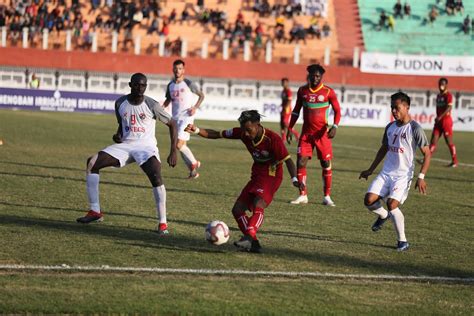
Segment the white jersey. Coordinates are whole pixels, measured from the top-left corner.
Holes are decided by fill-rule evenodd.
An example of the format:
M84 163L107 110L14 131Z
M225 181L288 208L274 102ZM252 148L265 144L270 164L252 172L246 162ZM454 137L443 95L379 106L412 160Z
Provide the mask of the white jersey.
M191 81L187 79L182 80L184 81L178 82L173 80L168 84L166 92L166 99L171 100L172 108L172 115L173 119L177 120L186 116L189 116L187 110L193 106L194 106L193 98L193 94L196 94L200 91L196 84Z
M416 152L416 147L420 148L428 146L428 140L423 130L419 124L413 120L408 123L399 127L396 121L389 123L386 128L383 138L382 143L387 146L388 150L384 163L382 173L395 177L404 176L409 178L413 177L414 166L414 160Z
M122 128L122 143L129 143L139 141L148 144L153 144L156 146L157 143L155 135L155 131L156 119L166 124L171 120L170 115L162 108L158 102L153 99L146 96L141 104L137 105L130 104L126 95L118 99L115 103L115 112L118 122Z

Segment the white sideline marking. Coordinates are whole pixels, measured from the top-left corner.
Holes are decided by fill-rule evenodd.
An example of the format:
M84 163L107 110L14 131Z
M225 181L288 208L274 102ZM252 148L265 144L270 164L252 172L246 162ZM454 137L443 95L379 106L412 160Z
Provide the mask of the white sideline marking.
M112 272L149 272L161 274L180 274L203 275L220 275L243 276L263 276L286 277L334 278L341 279L376 280L418 281L427 282L445 282L468 283L474 283L474 278L434 276L388 275L382 274L351 274L333 273L311 272L281 271L255 271L245 270L201 269L185 269L163 268L127 267L111 267L106 265L100 266L70 266L65 264L59 265L16 265L0 264L0 270L7 270L22 271L26 270L47 271L60 271L74 272L89 271Z
M366 151L368 151L376 153L378 151L371 148L361 147L352 145L338 144L333 144L334 147L348 148L351 149ZM435 161L445 163L451 163L451 160L447 160L438 158L433 158L432 156L431 161ZM474 164L464 163L461 162L457 164L460 166L469 167L474 167ZM423 157L419 156L415 157L418 159L420 159Z

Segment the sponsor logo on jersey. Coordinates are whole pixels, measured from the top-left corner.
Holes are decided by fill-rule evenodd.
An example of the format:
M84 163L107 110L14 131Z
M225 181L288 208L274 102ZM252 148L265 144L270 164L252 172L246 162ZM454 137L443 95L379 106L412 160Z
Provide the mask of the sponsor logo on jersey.
M255 190L259 193L263 193L264 191L264 190L259 188L260 189Z
M146 116L145 113L140 113L139 116L140 119L143 120L147 117Z
M318 97L318 101L322 102L323 100L324 102L324 96L323 95L319 95Z
M405 150L403 147L389 146L388 145L388 149L390 152L399 153L403 154Z

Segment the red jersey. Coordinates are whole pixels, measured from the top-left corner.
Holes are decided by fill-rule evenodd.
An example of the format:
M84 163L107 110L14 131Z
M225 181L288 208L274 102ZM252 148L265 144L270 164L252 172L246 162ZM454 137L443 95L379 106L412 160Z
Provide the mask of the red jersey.
M289 127L292 128L296 122L299 116L301 108L303 108L303 117L304 121L302 130L302 134L307 133L311 134L327 128L330 105L332 106L334 113L334 124L339 124L341 117L341 113L340 106L335 93L334 90L329 87L325 86L321 83L315 90L311 89L308 84L299 88L297 95L297 99L295 107L293 110L292 116Z
M445 112L449 105L453 106L453 98L452 94L448 91L443 92L445 93L441 93L437 95L436 102L436 112L438 117ZM449 112L442 118L450 116L451 112Z
M252 168L252 177L260 175L265 176L275 176L281 178L283 177L283 173L282 162L283 162L290 158L288 151L279 135L268 129L264 128L264 130L261 139L255 142L244 134L242 129L238 127L222 131L221 136L230 139L240 139L246 146L254 161Z
M284 88L281 93L282 105L282 115L286 115L290 114L291 110L292 91L288 88ZM286 106L288 102L289 100L290 102L290 106Z

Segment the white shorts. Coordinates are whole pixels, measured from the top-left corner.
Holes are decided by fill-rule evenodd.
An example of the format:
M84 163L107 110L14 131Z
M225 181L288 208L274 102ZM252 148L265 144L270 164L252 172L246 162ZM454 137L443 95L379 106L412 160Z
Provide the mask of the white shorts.
M368 192L376 194L383 198L387 198L394 199L398 201L402 204L407 198L411 183L412 179L407 176L395 177L389 176L381 172L373 181L369 187Z
M193 124L194 122L194 116L183 116L185 117L180 117L176 118L177 124L178 135L178 139L181 140L188 141L190 138L190 133L184 131L188 124Z
M146 143L120 143L111 145L102 150L104 152L119 160L121 168L128 164L135 162L140 166L144 163L150 158L154 156L160 161L159 152L157 146L152 144Z

